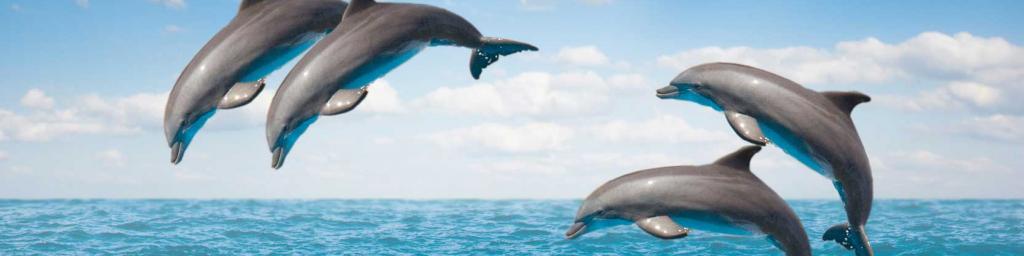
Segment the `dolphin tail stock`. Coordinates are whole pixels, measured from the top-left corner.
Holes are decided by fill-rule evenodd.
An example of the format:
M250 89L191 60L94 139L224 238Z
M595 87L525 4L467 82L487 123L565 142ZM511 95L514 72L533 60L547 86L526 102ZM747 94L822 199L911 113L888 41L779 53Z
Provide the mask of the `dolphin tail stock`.
M856 255L861 256L870 256L874 255L872 249L865 232L863 226L859 226L852 229L848 223L843 223L832 226L825 232L822 238L825 242L831 240L841 245L848 250L855 250Z
M470 62L471 73L474 79L478 79L484 68L498 60L500 56L505 56L524 51L537 51L538 47L525 43L507 39L488 37L480 37L481 45L473 50Z

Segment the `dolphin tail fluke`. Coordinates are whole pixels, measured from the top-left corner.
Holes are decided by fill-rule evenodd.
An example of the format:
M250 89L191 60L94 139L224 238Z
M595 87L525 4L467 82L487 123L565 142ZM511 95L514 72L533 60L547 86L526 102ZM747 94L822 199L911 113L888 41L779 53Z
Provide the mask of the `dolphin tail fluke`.
M498 60L500 56L505 56L524 51L537 51L538 48L529 44L512 40L488 37L482 37L480 46L473 50L470 62L471 73L474 79L478 79L484 68Z
M823 236L822 239L826 241L832 240L841 245L848 250L855 250L856 255L861 256L870 256L874 254L862 225L861 227L851 228L848 223L842 223L833 226L826 231Z

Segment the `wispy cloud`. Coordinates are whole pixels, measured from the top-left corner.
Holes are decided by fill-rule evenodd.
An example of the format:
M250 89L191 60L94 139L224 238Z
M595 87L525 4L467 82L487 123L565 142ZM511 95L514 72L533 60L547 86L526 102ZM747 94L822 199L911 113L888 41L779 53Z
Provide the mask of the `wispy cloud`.
M88 0L74 0L74 3L78 6L82 8L89 8L90 4L90 1Z
M1012 143L1024 143L1024 116L1019 116L999 114L995 114L989 116L977 117L961 122L954 131L954 132L979 138L992 140L1001 143L1009 142Z
M574 129L553 123L530 123L518 126L514 126L492 123L486 123L470 127L438 132L427 137L430 141L444 148L464 148L468 147L474 149L495 150L500 152L519 153L555 150L564 148L566 144L574 135Z
M575 71L555 74L544 72L529 72L520 74L510 78L489 83L478 83L470 86L453 88L441 87L414 101L417 105L427 109L433 109L456 113L465 113L496 116L525 115L548 116L590 112L595 110L599 104L607 101L609 86L603 77L592 71ZM626 79L619 82L628 82Z
M599 139L611 142L646 143L667 143L723 141L727 141L732 138L732 134L720 131L714 131L696 128L681 118L668 115L659 115L648 120L636 121L616 120L590 127L589 130Z
M152 94L142 93L118 98L106 99L94 94L81 97L78 101L61 108L56 107L58 104L41 90L31 89L22 98L21 103L29 109L28 113L22 113L0 108L0 139L9 138L21 141L45 141L62 136L74 134L131 134L139 132L145 128L157 129L159 126L167 94Z
M42 90L38 89L31 89L22 97L20 102L23 106L35 109L52 109L54 106L54 99L46 95Z
M184 29L176 25L166 25L163 30L166 33L172 34L174 33L178 33L184 31Z
M96 153L96 158L104 164L104 165L116 167L121 167L125 165L126 158L122 152L116 149L111 149L103 151Z
M874 38L837 43L833 49L821 49L802 46L768 49L744 47L707 47L689 50L659 57L657 61L661 66L681 70L700 63L718 61L743 63L769 70L803 83L868 83L889 82L899 78L926 78L942 80L961 80L1000 84L1024 78L1024 49L999 37L978 37L966 32L951 35L935 32L925 32L900 43L889 44Z
M185 0L150 0L150 2L163 5L169 8L176 9L183 9L188 6Z
M571 65L584 66L595 66L604 65L609 63L608 57L595 46L568 47L562 48L557 54L555 58L559 62Z

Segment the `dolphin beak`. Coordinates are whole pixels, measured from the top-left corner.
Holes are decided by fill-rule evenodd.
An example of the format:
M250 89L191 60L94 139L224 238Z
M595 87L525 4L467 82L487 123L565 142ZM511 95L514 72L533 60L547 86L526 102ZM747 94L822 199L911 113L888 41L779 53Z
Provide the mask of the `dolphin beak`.
M282 166L287 155L287 152L284 151L283 147L277 147L273 150L272 163L272 168L277 169L278 169Z
M583 233L582 231L586 229L586 224L583 222L575 222L567 231L565 235L567 239L573 239L577 237Z
M175 142L171 145L171 163L176 165L182 161L185 150L185 148L183 142L179 141Z
M656 91L656 96L662 99L668 99L677 97L680 93L679 88L673 85L669 85L664 87L657 90Z

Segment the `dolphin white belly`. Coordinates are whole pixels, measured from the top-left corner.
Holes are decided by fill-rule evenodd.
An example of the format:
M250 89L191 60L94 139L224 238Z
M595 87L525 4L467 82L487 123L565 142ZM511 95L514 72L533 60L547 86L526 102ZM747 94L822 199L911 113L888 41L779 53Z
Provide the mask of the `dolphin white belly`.
M740 223L732 221L722 217L705 214L695 213L685 213L677 215L672 215L671 218L684 227L711 232L738 235L744 235L748 236L753 235L762 235L763 233L757 226L750 223Z
M395 53L376 57L371 63L366 64L368 72L364 72L355 79L350 82L343 85L341 89L356 89L368 85L410 59L424 49L429 44L426 42L414 41L409 43L401 49Z
M311 32L304 35L299 39L292 43L276 47L255 61L242 76L239 82L253 82L262 79L288 62L307 50L323 37L326 33Z
M763 121L758 123L759 128L763 131L764 135L773 143L777 145L786 153L797 159L801 163L822 175L831 179L835 179L831 169L828 165L812 156L806 149L806 147L798 146L805 144L799 137L784 129L770 123L770 121Z

